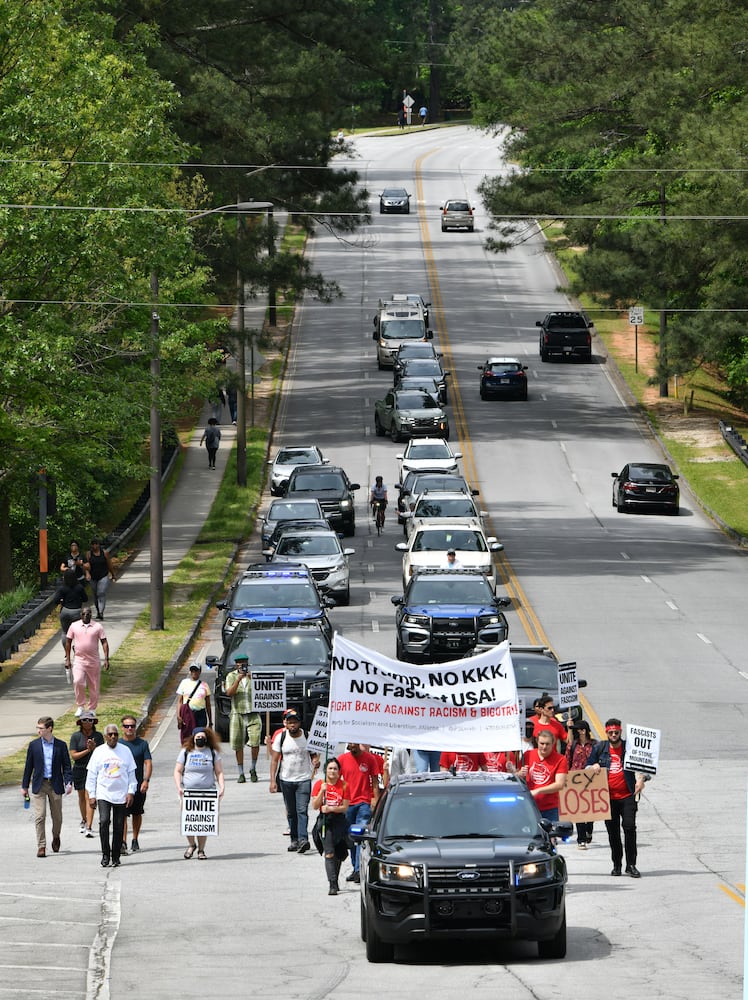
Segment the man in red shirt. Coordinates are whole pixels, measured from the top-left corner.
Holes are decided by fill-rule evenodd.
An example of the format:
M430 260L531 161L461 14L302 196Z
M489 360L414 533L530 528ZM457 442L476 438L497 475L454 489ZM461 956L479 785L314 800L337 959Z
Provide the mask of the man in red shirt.
M527 750L524 756L524 765L519 774L524 777L528 788L534 798L542 817L556 823L559 818L559 793L564 787L568 770L568 764L565 757L554 749L555 740L554 733L549 730L541 730L537 738L537 749Z
M620 719L610 717L605 724L607 740L598 742L593 748L588 761L588 769L593 773L599 773L601 769L607 769L610 800L611 819L605 821L610 845L613 864L611 875L619 877L622 873L622 862L625 850L626 873L634 878L641 878L640 872L636 866L637 856L636 815L637 808L636 795L641 792L644 784L643 776L639 779L633 770L624 769L625 743L621 738L622 726ZM624 842L621 841L621 827L623 828Z
M339 757L340 770L343 780L347 783L350 795L350 804L346 812L346 819L349 826L353 824L366 824L371 817L372 810L378 800L380 791L379 777L383 772L383 759L362 749L359 743L348 743L346 752ZM358 844L350 848L350 853L353 870L345 881L360 883Z
M454 752L443 752L440 757L440 771L469 772L484 771L488 770L486 758L486 754L480 753Z

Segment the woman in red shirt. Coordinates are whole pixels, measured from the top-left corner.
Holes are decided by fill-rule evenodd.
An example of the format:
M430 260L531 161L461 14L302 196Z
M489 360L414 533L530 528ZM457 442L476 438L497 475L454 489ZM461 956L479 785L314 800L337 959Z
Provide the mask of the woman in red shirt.
M320 853L324 853L325 869L329 884L329 895L337 895L339 890L338 879L340 868L348 853L347 838L348 825L345 814L350 804L350 795L347 782L341 777L340 766L338 758L329 758L325 768L325 780L319 779L312 788L312 807L321 811L312 834Z
M563 745L560 748L562 753L569 738L567 731L561 722L555 717L553 696L545 694L536 703L537 714L530 717L529 721L533 723L533 738L537 739L538 734L543 730L548 730L552 732L557 742ZM569 727L571 724L571 719L569 719Z

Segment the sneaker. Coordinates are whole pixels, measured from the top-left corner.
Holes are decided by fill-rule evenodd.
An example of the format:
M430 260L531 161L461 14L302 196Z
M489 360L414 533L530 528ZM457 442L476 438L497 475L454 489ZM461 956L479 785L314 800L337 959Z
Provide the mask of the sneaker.
M123 842L121 848L120 854L125 856L129 853L128 852L127 844Z
M94 837L94 833L92 829L93 828L87 828L85 834L86 838L92 838Z
M347 882L360 883L360 875L358 871L353 871L347 876L346 880Z
M587 850L587 843L585 842L579 842L577 846L579 850Z
M119 859L117 860L112 860L111 865L111 867L115 868L120 867L121 863Z
M298 851L299 854L304 854L310 850L310 842L307 840L299 842Z
M255 769L254 768L250 770L250 780L253 784L258 782L258 777Z
M81 834L85 834L87 827L85 820L82 820L80 824L79 831Z
M240 773L237 780L238 783L246 783L246 778L244 774L245 773Z
M289 844L287 848L287 852L294 852L298 851L299 845L297 841L292 840Z
M131 853L135 853L139 851L140 850L139 845L139 843L137 839L133 839L131 843L131 847L130 849Z
M82 706L78 706L75 712L75 717L80 717L84 710Z
M109 855L104 854L106 855L102 855L102 858L100 863L103 868L109 867L110 862L110 858Z

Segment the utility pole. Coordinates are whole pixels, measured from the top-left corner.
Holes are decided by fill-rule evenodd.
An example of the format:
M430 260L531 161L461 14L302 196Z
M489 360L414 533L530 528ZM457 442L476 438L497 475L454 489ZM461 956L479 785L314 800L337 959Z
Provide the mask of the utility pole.
M667 302L667 289L663 278L662 299L662 305L659 318L659 364L662 375L659 388L659 396L666 399L669 394L667 371L667 314L666 310ZM661 183L659 191L660 219L664 227L666 224L666 198L665 185Z
M157 271L153 270L150 277L151 297L151 398L150 421L150 463L151 467L150 490L150 630L164 630L163 532L162 521L162 467L160 389L160 338L159 315L157 308L159 287Z

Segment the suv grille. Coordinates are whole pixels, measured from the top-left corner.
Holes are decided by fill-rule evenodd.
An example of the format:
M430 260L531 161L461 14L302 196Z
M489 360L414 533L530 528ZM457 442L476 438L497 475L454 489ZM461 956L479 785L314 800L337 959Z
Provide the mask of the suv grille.
M485 895L508 889L510 869L508 864L499 864L465 868L428 868L429 885L433 896L456 895ZM469 873L469 877L460 877L464 873Z

